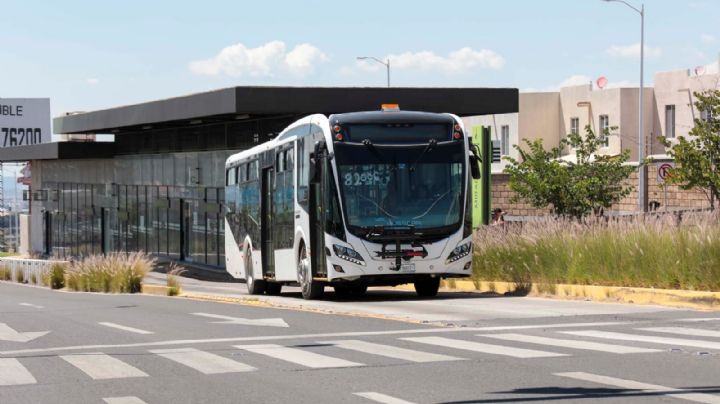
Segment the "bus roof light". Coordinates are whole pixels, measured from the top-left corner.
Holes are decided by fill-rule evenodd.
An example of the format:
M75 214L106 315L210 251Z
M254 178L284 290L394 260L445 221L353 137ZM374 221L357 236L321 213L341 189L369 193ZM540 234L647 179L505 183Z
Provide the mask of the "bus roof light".
M399 104L382 104L381 107L382 111L386 112L393 111L399 111L400 109Z

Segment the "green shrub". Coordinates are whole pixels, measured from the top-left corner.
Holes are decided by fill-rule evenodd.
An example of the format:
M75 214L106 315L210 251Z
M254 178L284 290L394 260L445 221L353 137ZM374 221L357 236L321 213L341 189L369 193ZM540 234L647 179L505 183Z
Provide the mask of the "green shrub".
M78 291L124 293L136 293L141 291L141 285L145 275L151 270L155 260L150 258L145 253L136 252L134 253L112 253L105 256L99 255L90 256L75 262L66 271L66 282L69 289Z
M509 223L503 226L484 227L476 233L473 277L480 280L513 282L517 284L548 284L565 283L591 285L669 288L720 291L720 212L710 213L686 214L680 223L674 215L653 217L613 218L608 221L584 221L546 218L521 224Z
M51 267L50 271L46 273L43 277L43 284L50 287L52 289L61 289L65 287L65 265L58 263L54 263Z
M0 265L0 280L9 281L13 280L12 279L12 273L10 269L7 265Z

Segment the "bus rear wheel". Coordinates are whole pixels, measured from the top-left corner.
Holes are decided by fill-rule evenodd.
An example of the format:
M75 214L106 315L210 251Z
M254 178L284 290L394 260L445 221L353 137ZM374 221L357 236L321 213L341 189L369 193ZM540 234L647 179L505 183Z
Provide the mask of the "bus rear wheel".
M253 265L251 257L249 252L246 257L245 267L246 273L246 283L248 294L255 295L259 295L265 293L265 284L264 280L256 280L254 276L253 269Z
M298 256L298 266L297 270L301 288L302 297L307 300L320 299L324 292L324 284L313 280L311 268L305 245L303 243L300 248L300 252Z
M414 285L417 295L423 297L432 297L437 295L440 283L440 277L435 277L433 278L427 278L419 279L414 282Z

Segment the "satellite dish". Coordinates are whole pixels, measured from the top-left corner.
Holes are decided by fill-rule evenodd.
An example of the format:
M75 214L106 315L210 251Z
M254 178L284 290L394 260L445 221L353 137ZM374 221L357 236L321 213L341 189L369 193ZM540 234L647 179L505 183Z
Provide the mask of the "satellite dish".
M694 71L697 77L698 76L703 75L705 72L705 67L703 66L698 66L696 67L695 67Z
M601 76L597 79L596 83L598 88L602 89L607 85L608 81L608 80L605 76Z

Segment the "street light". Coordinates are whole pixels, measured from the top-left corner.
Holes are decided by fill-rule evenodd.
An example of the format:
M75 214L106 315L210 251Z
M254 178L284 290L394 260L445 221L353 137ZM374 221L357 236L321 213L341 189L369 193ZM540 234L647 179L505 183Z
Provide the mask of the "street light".
M644 4L641 4L640 10L623 0L602 0L606 2L615 2L622 3L636 12L640 15L641 23L640 60L640 82L639 105L638 147L638 160L639 164L645 156L644 115L643 110L644 105L643 101L644 85L643 75L644 63ZM639 170L638 192L639 198L639 207L641 212L647 212L647 166L642 166Z
M390 87L390 62L389 58L385 61L383 61L377 58L373 57L363 56L362 56L355 58L358 60L373 60L385 66L387 71L387 86Z

